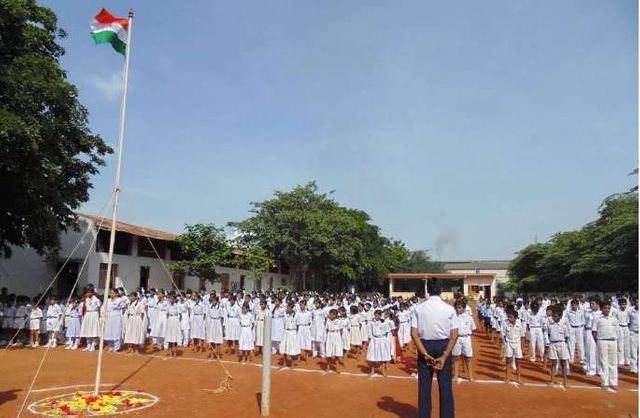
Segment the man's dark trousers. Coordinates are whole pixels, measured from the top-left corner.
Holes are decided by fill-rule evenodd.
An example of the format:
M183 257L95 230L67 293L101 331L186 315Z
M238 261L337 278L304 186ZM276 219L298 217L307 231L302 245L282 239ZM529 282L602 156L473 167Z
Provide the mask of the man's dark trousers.
M454 418L454 404L452 388L452 358L450 355L444 363L443 367L437 374L439 388L440 414L440 418ZM435 371L433 367L427 365L423 356L419 354L418 359L419 387L419 418L430 418L432 409L431 396L432 378ZM441 356L448 344L449 338L442 340L422 340L422 343L429 355L435 359Z

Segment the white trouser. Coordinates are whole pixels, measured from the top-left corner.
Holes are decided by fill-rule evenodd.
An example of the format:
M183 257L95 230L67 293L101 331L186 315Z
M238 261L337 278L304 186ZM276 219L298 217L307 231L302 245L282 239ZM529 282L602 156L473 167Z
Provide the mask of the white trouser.
M531 339L530 343L529 352L531 361L535 361L536 357L536 349L538 349L538 353L541 359L545 358L544 357L544 343L542 329L540 328L536 328L532 327L530 330L530 335Z
M628 326L620 326L618 330L618 341L617 339L618 347L618 365L628 365L630 358L630 352L629 348L630 343L629 338L629 330Z
M597 344L598 348L599 360L601 371L601 380L603 386L617 386L618 382L618 373L617 344L615 340L598 340Z
M573 363L574 359L575 351L577 345L578 357L581 362L584 358L584 348L583 327L571 327L570 331L570 335L568 345L570 356L570 362Z
M182 341L179 345L182 347L184 347L188 346L189 341L190 331L189 329L182 329Z
M630 331L629 346L630 351L629 356L630 372L638 374L638 333L636 332Z
M594 375L600 371L600 366L597 355L598 349L591 330L586 330L585 335L587 342L586 346L585 371L588 374Z

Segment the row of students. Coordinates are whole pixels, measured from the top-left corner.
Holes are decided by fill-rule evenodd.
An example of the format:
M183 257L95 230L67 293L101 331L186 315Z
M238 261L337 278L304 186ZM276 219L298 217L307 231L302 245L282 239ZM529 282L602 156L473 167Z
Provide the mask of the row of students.
M536 353L541 361L549 362L550 384L555 383L555 376L562 373L562 384L566 385L566 378L570 371L570 365L575 361L580 363L586 375L600 375L602 388L612 391L617 390L618 380L618 367L629 365L630 372L637 374L638 342L638 306L636 298L632 298L630 308L625 297L618 297L613 301L594 298L587 300L577 297L567 301L552 300L549 304L536 299L529 303L519 297L513 305L507 300L498 300L489 306L482 300L478 305L478 314L494 339L498 336L498 340L502 341L503 355L507 363L506 380L509 381L509 362L515 368L517 375L516 383L520 383L519 366L520 360L523 356L522 346L528 347L531 362L536 362Z

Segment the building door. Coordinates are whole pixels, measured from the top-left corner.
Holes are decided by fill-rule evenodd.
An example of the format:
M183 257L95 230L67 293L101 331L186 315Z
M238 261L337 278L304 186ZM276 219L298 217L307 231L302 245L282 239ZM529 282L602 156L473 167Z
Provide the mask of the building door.
M108 263L100 263L99 270L99 278L98 289L105 289L106 283ZM116 286L116 280L118 269L118 264L112 264L110 284L109 288L113 290Z
M222 291L227 290L229 290L229 283L230 277L229 279L229 274L224 273L220 275L221 281L221 289Z
M70 261L63 267L63 263L58 263L56 272L59 272L57 283L57 295L64 299L68 298L68 297L71 292L78 277L80 262ZM76 290L74 293L77 293L77 285Z
M150 267L148 266L141 266L140 268L139 287L148 290L149 288Z
M484 288L484 293L485 299L490 300L492 300L491 290L491 286L489 285L485 285Z
M245 288L245 277L246 276L242 275L240 277L240 290L244 290Z

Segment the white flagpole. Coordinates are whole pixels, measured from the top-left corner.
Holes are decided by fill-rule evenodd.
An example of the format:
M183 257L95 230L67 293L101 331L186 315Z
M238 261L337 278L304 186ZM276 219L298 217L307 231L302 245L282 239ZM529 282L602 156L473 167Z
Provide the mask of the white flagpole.
M130 9L128 16L127 42L126 44L121 109L119 130L118 155L115 184L114 189L114 201L111 226L108 259L103 302L102 309L102 316L100 322L100 332L98 356L95 384L94 395L98 395L100 387L102 362L104 343L104 335L107 313L106 309L109 298L113 257L116 233L117 212L119 199L121 170L124 138L127 97L128 77L130 57L133 20L133 13Z

